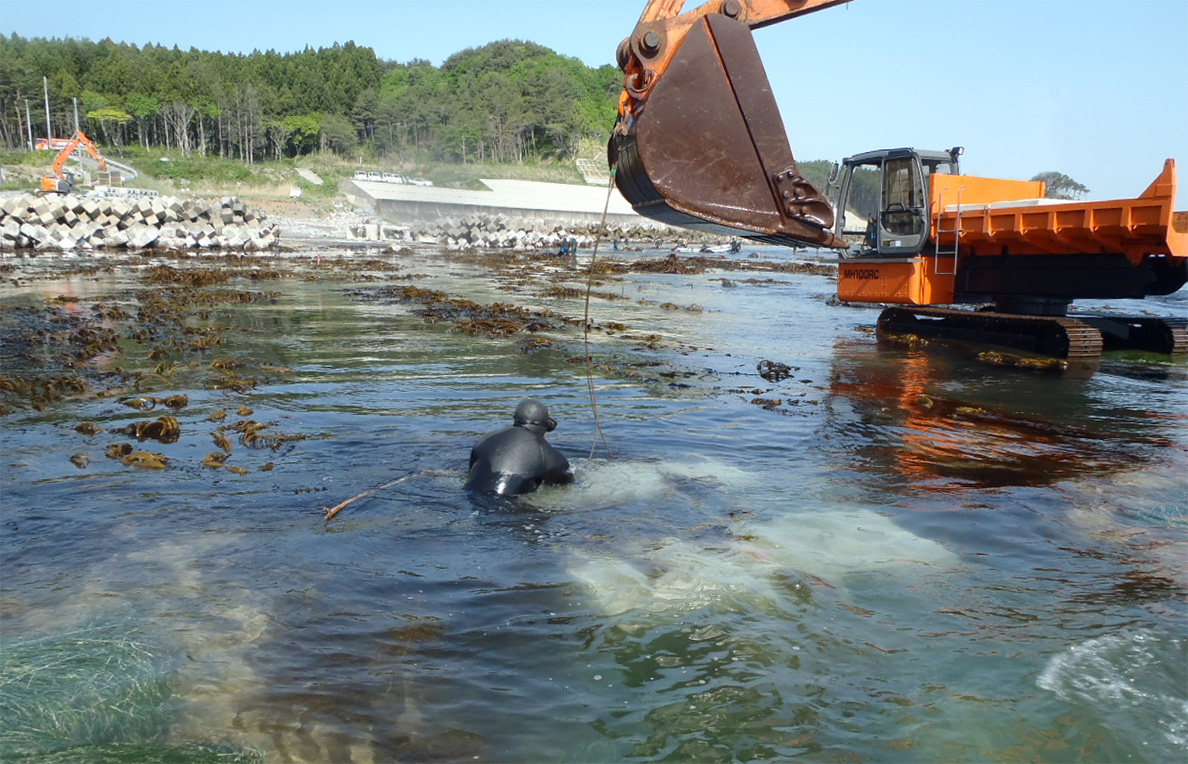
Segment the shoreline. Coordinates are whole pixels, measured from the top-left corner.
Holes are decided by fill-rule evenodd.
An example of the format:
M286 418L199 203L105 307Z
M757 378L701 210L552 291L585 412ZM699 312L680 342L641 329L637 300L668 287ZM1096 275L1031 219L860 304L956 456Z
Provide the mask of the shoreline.
M552 252L630 241L638 248L703 248L726 243L730 238L663 226L634 215L643 225L627 226L609 221L605 232L599 224L569 224L546 212L545 216L504 214L495 208L456 206L451 209L472 212L418 222L417 217L386 219L374 210L353 203L350 195L339 195L327 207L299 198L254 197L162 196L133 203L118 201L125 209L117 216L111 216L111 201L100 213L92 196L35 197L27 192L0 193L0 205L10 206L0 216L5 236L0 242L0 255L34 256L46 252L72 253L78 256L107 256L121 252L150 251L180 251L196 253L265 252L305 247L364 248L399 248L418 244L441 245L450 250L506 250ZM245 214L257 228L242 232L239 222ZM183 213L202 207L204 218ZM234 217L218 212L235 207Z

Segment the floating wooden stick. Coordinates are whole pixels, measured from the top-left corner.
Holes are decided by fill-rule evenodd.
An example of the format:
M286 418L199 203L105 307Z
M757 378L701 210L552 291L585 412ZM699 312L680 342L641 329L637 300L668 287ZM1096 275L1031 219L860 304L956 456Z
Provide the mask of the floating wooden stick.
M375 488L366 491L344 501L332 507L324 507L326 521L331 520L348 505L360 499L367 497L385 489L406 481L418 473L413 473Z

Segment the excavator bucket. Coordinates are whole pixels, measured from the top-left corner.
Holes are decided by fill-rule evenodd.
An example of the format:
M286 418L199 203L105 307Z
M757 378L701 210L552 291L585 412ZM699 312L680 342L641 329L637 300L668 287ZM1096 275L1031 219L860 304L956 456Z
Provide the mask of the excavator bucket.
M720 13L710 13L696 20L676 49L662 56L666 64L662 72L641 68L633 91L630 61L646 66L646 58L623 49L619 61L628 73L624 107L607 151L619 190L640 214L664 223L722 235L737 235L777 244L846 247L832 232L834 212L824 195L800 174L750 28Z

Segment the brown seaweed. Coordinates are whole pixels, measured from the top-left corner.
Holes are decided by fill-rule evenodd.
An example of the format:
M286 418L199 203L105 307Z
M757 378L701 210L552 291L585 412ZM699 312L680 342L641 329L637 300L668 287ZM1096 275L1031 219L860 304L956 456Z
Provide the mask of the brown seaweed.
M105 455L107 458L119 460L131 454L136 449L133 445L129 443L110 444L106 450Z
M216 446L224 452L230 453L232 450L232 446L231 441L227 438L223 432L224 428L220 427L212 432L212 437Z
M131 466L143 469L162 470L168 466L169 459L162 455L144 451L136 451L119 460L126 466Z
M158 400L155 396L137 396L119 399L119 403L139 411L149 411L156 407Z
M140 440L153 439L165 444L174 443L180 438L181 430L178 420L171 416L164 416L150 422L144 422L134 423L123 428L116 429L115 431L135 437Z
M189 401L188 396L181 394L167 397L161 401L162 404L173 411L178 411L188 406Z

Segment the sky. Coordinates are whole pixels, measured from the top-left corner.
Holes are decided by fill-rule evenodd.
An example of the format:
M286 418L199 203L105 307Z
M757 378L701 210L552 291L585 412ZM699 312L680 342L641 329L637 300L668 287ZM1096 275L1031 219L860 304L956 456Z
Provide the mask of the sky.
M1188 186L1188 0L856 0L760 30L754 34L798 160L836 159L873 149L906 146L930 149L964 146L963 173L1024 180L1044 171L1060 171L1090 189L1087 199L1135 197L1160 173L1165 158L1175 157L1183 186ZM645 0L337 0L328 3L309 0L107 0L103 2L0 0L0 32L28 37L72 37L244 53L254 50L286 52L350 41L372 48L381 59L403 62L421 58L439 65L453 53L505 38L532 41L593 66L613 63L618 43L632 31ZM1177 209L1188 209L1188 192L1180 190Z

